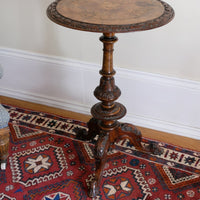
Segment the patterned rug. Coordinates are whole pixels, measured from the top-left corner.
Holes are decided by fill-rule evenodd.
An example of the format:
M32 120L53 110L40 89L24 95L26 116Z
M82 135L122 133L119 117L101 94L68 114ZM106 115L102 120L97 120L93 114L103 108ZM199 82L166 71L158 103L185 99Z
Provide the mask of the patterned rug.
M0 200L90 200L87 196L87 189L94 176L94 144L84 142L78 139L74 131L75 127L86 128L86 124L82 122L46 113L38 112L6 105L5 106L10 113L11 119L9 124L11 132L10 154L6 171L0 171ZM144 153L137 151L127 140L117 143L117 150L109 153L108 161L105 167L101 184L100 194L95 200L103 200L107 199L114 200L188 200L200 200L200 152L191 151L160 142L159 143L164 150L162 154L157 156ZM143 145L147 144L149 140L143 138Z

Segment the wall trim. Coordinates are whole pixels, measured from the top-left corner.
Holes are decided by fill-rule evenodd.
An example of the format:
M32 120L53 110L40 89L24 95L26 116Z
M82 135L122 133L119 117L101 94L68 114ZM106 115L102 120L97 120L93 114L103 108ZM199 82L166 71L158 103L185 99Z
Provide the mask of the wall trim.
M85 114L90 114L90 108L96 101L91 92L92 88L96 87L99 77L98 70L100 69L100 65L53 56L46 55L2 47L0 50L0 63L4 69L4 76L0 81L0 94L6 96L28 101L42 104ZM200 82L161 75L116 67L117 74L116 77L119 83L118 85L122 90L126 89L125 95L119 99L127 106L128 112L126 116L121 121L133 123L136 125L154 129L192 138L200 139L200 111L198 102L200 102ZM74 89L70 88L70 84L76 85L76 83L82 85ZM151 97L150 91L153 91L152 100L147 102L145 98ZM52 91L48 91L48 83L51 83L50 87ZM183 108L185 111L184 116L179 116L182 114ZM93 77L89 83L88 77ZM67 75L66 79L64 75L60 77L63 73ZM18 70L19 72L18 76L15 75ZM133 99L135 106L132 106ZM184 98L188 102L183 102ZM139 91L133 92L138 88ZM148 110L149 106L153 109ZM30 73L28 77L26 72ZM56 83L58 79L60 82ZM136 84L138 87L134 88ZM177 98L177 105L175 102ZM78 75L78 78L74 77ZM31 83L35 81L35 84Z

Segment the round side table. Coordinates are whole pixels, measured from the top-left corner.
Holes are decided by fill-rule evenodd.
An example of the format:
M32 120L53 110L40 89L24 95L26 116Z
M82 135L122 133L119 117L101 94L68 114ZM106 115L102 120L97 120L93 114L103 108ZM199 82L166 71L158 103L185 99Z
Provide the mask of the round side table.
M122 104L115 102L121 94L120 89L115 84L114 76L115 72L113 68L113 50L114 43L118 40L114 33L121 33L147 30L163 26L172 20L174 16L174 10L166 3L159 0L83 0L58 0L49 5L47 11L47 15L53 22L66 27L79 30L93 32L100 32L104 34L99 38L104 47L103 52L103 63L102 68L100 71L101 76L99 86L97 86L94 92L95 97L100 101L91 108L91 113L93 117L88 123L88 132L81 130L77 130L77 134L84 140L92 140L97 135L99 136L95 146L95 160L96 166L95 177L89 189L88 193L90 197L95 197L99 192L99 188L102 177L102 173L107 159L107 152L114 147L115 142L126 138L139 150L156 154L162 150L154 143L149 144L146 148L141 145L141 133L134 125L126 123L119 123L118 120L122 118L126 113L126 109Z

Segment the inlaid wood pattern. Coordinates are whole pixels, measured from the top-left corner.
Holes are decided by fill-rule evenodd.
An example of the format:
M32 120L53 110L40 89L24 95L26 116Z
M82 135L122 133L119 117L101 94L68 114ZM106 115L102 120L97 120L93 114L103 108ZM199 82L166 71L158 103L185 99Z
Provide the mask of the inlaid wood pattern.
M70 18L74 20L83 22L87 23L98 24L119 25L128 24L139 23L154 19L160 17L164 12L164 7L160 2L155 0L151 1L147 0L125 0L127 1L121 0L100 0L102 1L96 0L78 0L74 1L70 0L63 0L58 3L57 7L57 11L66 18Z
M48 8L47 13L49 18L56 23L70 28L77 29L85 31L97 32L112 33L136 31L147 30L162 26L166 24L172 20L174 16L174 12L170 5L166 3L159 0L108 0L110 1L102 0L101 1L95 0L84 0L86 1L78 0L57 0L51 4Z

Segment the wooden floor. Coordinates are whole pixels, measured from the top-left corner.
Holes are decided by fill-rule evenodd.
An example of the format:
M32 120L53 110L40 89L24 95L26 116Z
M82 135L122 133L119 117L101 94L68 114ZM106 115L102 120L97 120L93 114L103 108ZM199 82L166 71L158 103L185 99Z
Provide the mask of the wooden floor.
M46 112L58 115L65 117L70 117L70 118L86 122L91 118L91 116L73 112L60 109L47 106L28 102L20 100L10 98L2 96L0 96L0 100L2 104L3 103L13 105L38 111ZM179 136L172 134L162 132L145 128L139 127L137 127L141 130L143 138L144 137L154 139L163 142L190 149L198 151L200 151L200 140L197 140L185 137Z

